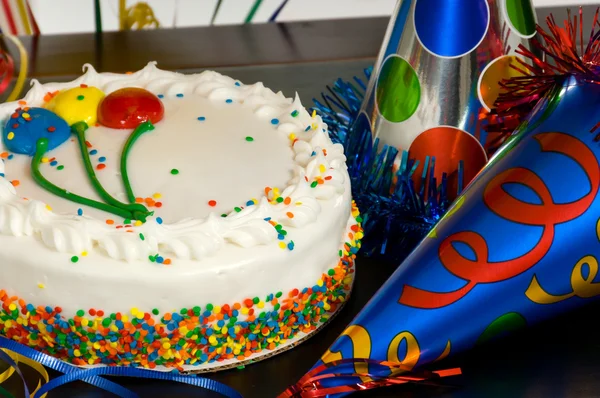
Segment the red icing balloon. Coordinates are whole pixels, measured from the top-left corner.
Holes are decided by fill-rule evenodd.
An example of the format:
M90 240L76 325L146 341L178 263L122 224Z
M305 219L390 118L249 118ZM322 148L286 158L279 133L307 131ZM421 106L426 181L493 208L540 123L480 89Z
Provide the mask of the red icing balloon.
M144 122L149 121L154 124L161 120L164 115L164 108L162 102L157 96L146 90L141 88L124 88L116 91L105 97L98 108L98 121L103 125L111 128L120 129L134 129Z

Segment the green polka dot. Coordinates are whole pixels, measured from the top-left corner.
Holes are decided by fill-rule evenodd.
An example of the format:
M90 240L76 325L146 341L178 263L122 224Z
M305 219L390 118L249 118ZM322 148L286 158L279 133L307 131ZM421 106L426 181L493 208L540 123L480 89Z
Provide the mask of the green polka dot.
M387 121L398 123L406 120L414 114L418 107L421 93L419 80L416 73L410 64L401 57L394 55L386 59L381 67L377 82L376 93L377 104L380 113Z
M522 328L527 325L525 318L521 314L514 312L509 312L495 319L484 331L478 339L476 344L481 344L502 336L507 333L513 332Z
M250 136L246 136L248 137L245 137L245 140L249 142L255 141L254 140L254 138Z
M170 173L173 175L177 175L179 174L179 170L177 169L172 169Z
M85 98L83 95L78 95L77 98L77 100L81 101L82 100Z
M78 256L74 256L71 258L71 262L76 263L80 260L79 259Z
M530 0L505 0L506 7L508 18L517 34L529 38L536 34L536 19L534 10Z

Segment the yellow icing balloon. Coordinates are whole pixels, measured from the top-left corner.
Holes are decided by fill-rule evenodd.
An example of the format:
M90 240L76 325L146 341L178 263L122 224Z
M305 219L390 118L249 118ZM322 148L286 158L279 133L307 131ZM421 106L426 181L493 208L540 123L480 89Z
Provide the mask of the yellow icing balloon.
M102 91L95 87L89 86L83 86L61 91L47 103L45 107L55 113L66 121L70 125L79 122L84 121L90 126L94 125L97 120L97 113L99 105L105 95Z

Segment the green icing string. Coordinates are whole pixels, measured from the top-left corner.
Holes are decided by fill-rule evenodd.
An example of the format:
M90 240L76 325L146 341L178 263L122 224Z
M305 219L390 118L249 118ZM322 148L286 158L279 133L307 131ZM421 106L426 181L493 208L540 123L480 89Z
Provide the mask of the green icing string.
M123 203L111 196L103 187L97 177L92 164L86 143L86 139L85 134L88 128L87 122L77 122L71 126L71 130L77 137L86 172L94 188L98 194L107 204L126 210L132 214L132 218L144 222L149 213L146 207L143 205L136 203L129 204Z
M129 218L133 218L133 215L127 210L118 207L103 203L90 199L71 193L66 190L55 185L46 179L42 174L39 167L41 163L42 158L47 151L48 147L48 139L44 138L40 138L36 144L36 151L33 157L31 166L33 179L42 187L55 195L71 201L77 203L91 207L117 215L126 219Z
M121 169L121 173L127 196L130 203L135 203L136 196L134 194L130 182L127 169L127 162L130 151L133 146L140 136L145 133L154 130L154 125L150 122L144 122L139 125L131 134L128 139L122 152L120 165Z

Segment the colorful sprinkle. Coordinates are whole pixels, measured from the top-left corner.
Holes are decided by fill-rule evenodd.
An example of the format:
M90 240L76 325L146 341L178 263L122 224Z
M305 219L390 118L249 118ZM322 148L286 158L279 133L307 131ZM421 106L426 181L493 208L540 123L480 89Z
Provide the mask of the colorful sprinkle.
M233 102L233 100L231 99L226 99L226 101L225 102L229 104Z
M204 121L207 119L205 118L207 117L201 116L197 118L199 121Z
M273 118L271 121L271 124L275 125L279 124L279 120L277 118Z
M9 140L13 140L15 136L14 132L9 132L7 135L7 139Z
M71 257L71 262L73 263L77 263L79 261L79 257L78 256L75 256Z
M173 175L177 175L179 174L179 170L177 169L171 169L170 173Z
M77 215L79 216L83 216L83 209L79 208L77 211Z
M104 162L106 161L106 157L102 156L103 157L99 157L98 160L100 162Z
M77 98L77 100L81 101L84 100L85 96L84 98L84 95L78 95Z
M164 95L163 94L159 94L156 96L160 99L164 98Z
M57 167L57 171L58 169L59 171L64 169L65 166L64 165L60 165Z
M102 170L106 168L106 165L103 163L101 163L97 165L96 168L98 170Z
M180 93L179 93L175 95L177 96L176 97L180 98L184 97L184 94Z
M208 203L209 206L213 207L217 205L217 202L214 200L209 200Z
M95 149L92 150L88 153L91 155L95 155L99 152Z
M52 166L55 166L59 163L55 160L54 160L50 162L51 167Z
M246 136L245 139L246 141L250 142L254 141L254 138L250 136Z
M299 114L298 110L294 110L291 114L292 117L297 117Z
M184 308L171 312L162 312L157 308L144 310L135 308L128 311L106 314L96 307L88 310L80 309L71 317L63 315L60 307L36 307L0 289L0 333L10 339L76 365L126 365L152 369L161 366L182 370L183 365L197 365L238 359L243 360L254 354L270 351L294 338L300 333L311 333L345 302L353 279L355 252L360 246L362 231L358 225L353 225L354 238L344 244L338 264L322 275L315 285L301 289L294 289L286 294L279 292L261 297L246 298L240 302L220 305L206 304L203 312L200 306ZM171 261L156 254L150 258L165 265ZM292 250L295 244L282 242L285 248ZM358 211L354 207L352 213L358 221ZM86 312L93 318L85 319Z
M156 220L156 221L159 225L163 223L163 219L161 217L157 217Z

